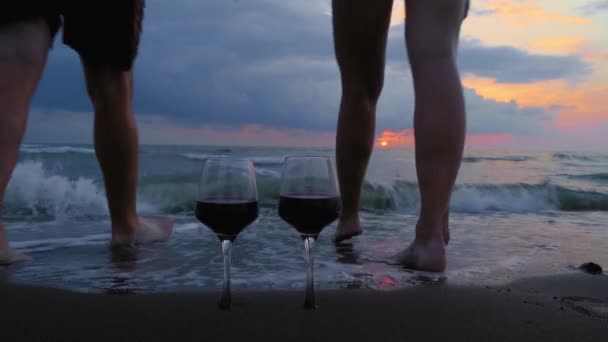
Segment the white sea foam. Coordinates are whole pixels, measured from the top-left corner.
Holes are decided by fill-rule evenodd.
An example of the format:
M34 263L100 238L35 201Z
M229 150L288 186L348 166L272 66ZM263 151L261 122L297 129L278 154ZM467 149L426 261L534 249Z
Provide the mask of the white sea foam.
M27 211L34 215L42 215L51 216L56 218L93 215L107 215L107 205L103 191L95 181L89 178L82 177L75 179L70 179L64 176L49 174L45 169L42 162L34 161L25 161L17 165L7 189L5 204L8 210Z
M20 151L24 153L39 154L45 153L54 154L77 153L82 154L93 154L95 153L94 149L90 148L83 147L67 146L51 146L29 145L23 145L20 150Z
M214 156L209 154L195 153L184 153L179 155L183 156L182 157L193 160L203 160L207 158Z
M44 167L43 163L38 161L25 161L17 165L8 186L4 201L5 209L11 212L37 216L51 217L55 219L107 215L108 211L107 204L103 187L91 178L81 177L71 179L65 176L50 173ZM154 206L142 201L138 203L138 208L141 213L152 213L157 210Z

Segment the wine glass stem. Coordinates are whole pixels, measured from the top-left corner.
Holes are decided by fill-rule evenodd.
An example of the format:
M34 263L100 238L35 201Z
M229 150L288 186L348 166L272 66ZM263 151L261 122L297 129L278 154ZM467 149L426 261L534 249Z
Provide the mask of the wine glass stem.
M315 239L312 237L305 237L304 240L305 251L305 255L307 270L307 276L306 287L305 302L304 304L305 308L316 308L316 303L314 289L314 266L313 251Z
M224 272L223 291L221 299L219 304L221 308L225 309L229 309L231 305L231 291L230 293L231 279L230 275L231 267L231 258L232 242L229 240L222 240L221 245L223 254L224 264Z

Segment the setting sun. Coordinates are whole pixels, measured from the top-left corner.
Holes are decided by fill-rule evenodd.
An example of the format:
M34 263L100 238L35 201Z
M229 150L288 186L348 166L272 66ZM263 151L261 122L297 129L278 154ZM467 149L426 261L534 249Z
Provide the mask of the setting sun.
M381 146L385 147L389 144L385 141L382 141L380 144Z

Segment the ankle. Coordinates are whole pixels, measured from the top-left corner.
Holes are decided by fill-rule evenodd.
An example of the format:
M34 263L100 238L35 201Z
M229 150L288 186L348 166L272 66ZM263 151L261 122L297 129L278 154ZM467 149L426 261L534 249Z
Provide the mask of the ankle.
M139 222L139 217L135 216L128 217L119 219L112 219L112 236L121 237L128 237L135 236Z
M358 210L347 210L349 211L342 210L340 214L339 220L342 222L357 220L359 219L359 214Z
M443 220L439 219L433 220L424 220L420 218L416 226L416 240L423 241L428 241L439 240L443 241L444 238L443 233Z
M8 238L6 232L5 227L1 222L0 225L0 250L8 249Z
M114 233L113 231L112 236L110 243L111 248L120 248L124 247L135 246L137 241L135 234L129 235L125 235L121 233Z

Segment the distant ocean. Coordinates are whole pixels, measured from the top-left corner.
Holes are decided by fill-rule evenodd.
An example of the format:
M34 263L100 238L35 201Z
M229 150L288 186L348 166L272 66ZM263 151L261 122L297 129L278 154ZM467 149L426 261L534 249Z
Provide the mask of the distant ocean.
M237 239L233 253L233 285L235 289L290 289L303 287L305 273L302 242L296 232L279 218L276 211L281 166L285 155L334 155L332 149L174 146L141 146L138 206L142 214L164 214L172 216L177 226L170 242L143 248L137 262L127 265L111 261L108 254L109 220L100 173L92 146L28 144L22 147L19 162L8 189L3 212L13 246L31 255L35 260L8 268L5 275L15 283L51 286L87 292L148 292L217 289L222 281L222 259L217 238L194 219L193 211L201 160L209 156L234 156L250 158L256 166L258 187L262 210L258 221L244 231ZM420 198L416 182L413 149L376 149L369 168L362 199L364 235L353 240L353 246L336 249L330 242L336 224L326 228L319 238L316 253L316 280L320 288L358 288L393 289L420 283L447 281L455 283L498 283L526 276L573 272L572 266L591 261L608 266L608 154L539 152L467 151L452 199L452 239L448 251L448 270L442 275L405 270L387 262L388 257L404 247L412 238Z

